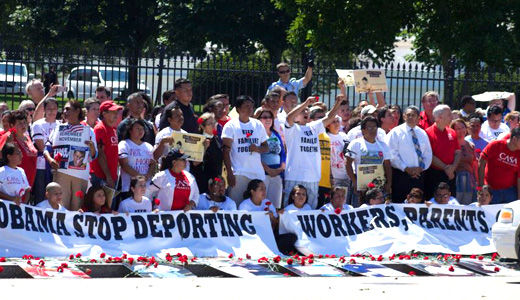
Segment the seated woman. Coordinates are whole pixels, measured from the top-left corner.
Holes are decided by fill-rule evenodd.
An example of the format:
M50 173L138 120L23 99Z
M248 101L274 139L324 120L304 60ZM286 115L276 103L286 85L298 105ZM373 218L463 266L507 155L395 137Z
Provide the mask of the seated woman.
M491 193L490 188L488 185L484 185L481 187L477 187L477 202L474 202L468 205L472 206L479 206L489 205L491 202L493 197Z
M89 212L97 214L104 214L113 212L110 208L107 200L107 196L102 186L91 186L87 192L84 200L84 204L82 208L77 211L81 213L85 212Z
M171 149L168 153L162 160L160 170L153 178L147 190L147 197L154 200L152 196L156 194L158 199L160 199L160 203L158 207L160 211L181 210L187 211L196 208L199 198L199 191L194 176L185 170L187 162L186 159L190 157L177 149Z
M11 143L6 143L2 149L2 167L0 167L0 190L0 199L12 201L19 205L21 203L27 203L28 197L28 193L25 193L31 189L25 173L22 168L18 167L22 161L22 153L18 147Z
M412 188L408 194L406 199L405 199L404 203L411 204L421 204L424 202L423 195L423 191L419 188Z
M347 189L346 187L338 186L334 186L331 190L331 201L320 208L320 210L324 212L327 211L335 212L337 208L338 209L343 210L348 210L352 209L352 205L346 204L346 199Z
M264 211L269 216L278 248L283 254L288 254L297 250L294 246L297 239L296 235L292 233L280 234L278 229L279 217L274 206L266 197L266 187L262 180L254 179L249 182L243 196L245 200L241 202L239 209L252 212L257 211Z
M216 213L219 210L236 210L236 204L230 197L225 196L226 186L223 177L219 176L208 180L208 193L204 193L200 195L199 200L197 207L198 210L211 210Z
M298 184L294 186L289 195L289 199L288 201L289 205L283 209L278 212L282 213L286 211L301 211L312 210L312 209L309 204L307 204L308 197L306 188L302 185Z
M55 182L50 182L46 187L45 198L47 199L35 205L40 208L46 209L50 209L62 211L68 211L62 204L63 191L61 186Z
M132 178L130 184L131 197L127 198L120 203L118 211L121 213L142 213L151 212L153 208L150 199L144 196L146 189L147 185L146 181L146 177L139 175Z
M385 200L383 192L379 188L375 187L374 188L370 188L366 193L364 197L366 202L359 207L368 207L370 206L384 204Z

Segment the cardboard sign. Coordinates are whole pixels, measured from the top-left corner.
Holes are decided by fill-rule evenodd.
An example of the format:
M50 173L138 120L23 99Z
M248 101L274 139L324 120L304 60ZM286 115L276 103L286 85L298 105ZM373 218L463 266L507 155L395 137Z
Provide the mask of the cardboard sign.
M361 164L357 166L357 190L367 190L367 185L371 182L379 182L383 183L386 181L385 176L384 169L382 164Z
M174 140L172 147L173 148L182 150L185 154L191 156L187 160L193 161L202 162L204 154L205 149L203 144L206 138L205 136L197 134L184 133L180 132L173 132L172 137Z
M340 79L342 79L346 86L355 86L355 92L358 93L382 92L386 92L388 89L384 70L374 70L370 69L356 70L343 70L337 69L336 71Z

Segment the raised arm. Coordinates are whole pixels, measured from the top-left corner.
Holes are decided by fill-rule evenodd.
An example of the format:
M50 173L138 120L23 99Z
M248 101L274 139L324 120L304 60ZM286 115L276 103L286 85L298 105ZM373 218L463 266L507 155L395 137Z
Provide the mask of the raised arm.
M312 77L312 67L310 66L308 66L304 76L302 79L302 82L304 87L311 81Z
M311 96L312 97L309 97L302 103L296 107L291 111L289 113L287 116L286 121L287 123L290 127L294 125L294 120L298 114L300 114L303 110L317 101L315 97Z
M332 123L332 122L335 118L338 112L339 112L340 106L343 101L342 97L336 97L336 101L332 109L327 113L326 117L322 120L324 127L326 127Z

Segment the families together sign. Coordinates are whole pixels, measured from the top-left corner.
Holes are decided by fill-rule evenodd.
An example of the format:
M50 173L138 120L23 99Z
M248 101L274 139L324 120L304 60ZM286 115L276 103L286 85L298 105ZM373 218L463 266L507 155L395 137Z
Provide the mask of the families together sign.
M271 256L279 254L268 215L263 212L225 211L190 211L185 213L181 211L135 214L104 214L100 215L65 211L45 210L23 204L19 206L9 201L0 201L0 256L20 257L26 254L49 257L67 256L71 253L96 256L103 252L115 256L124 253L132 255L156 255L168 252L180 252L200 257L224 256L232 252L237 257L254 256ZM286 212L281 214L280 229L281 233L292 232L298 236L296 246L300 251L321 254L348 255L358 253L387 254L411 251L455 253L460 254L481 254L495 251L491 238L491 228L502 205L492 205L483 207L391 204L356 209L335 213L315 211Z

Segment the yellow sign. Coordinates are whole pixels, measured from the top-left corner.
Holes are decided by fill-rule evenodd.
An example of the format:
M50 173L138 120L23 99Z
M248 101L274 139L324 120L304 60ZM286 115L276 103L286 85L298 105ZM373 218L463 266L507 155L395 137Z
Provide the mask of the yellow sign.
M187 160L193 161L202 162L204 154L205 149L203 144L206 138L204 135L186 133L178 132L173 132L172 137L174 141L172 147L178 149L182 150L185 154L191 157Z

